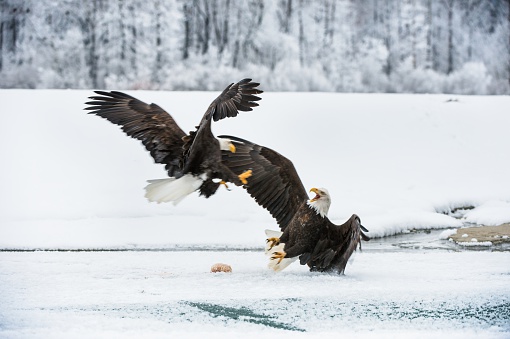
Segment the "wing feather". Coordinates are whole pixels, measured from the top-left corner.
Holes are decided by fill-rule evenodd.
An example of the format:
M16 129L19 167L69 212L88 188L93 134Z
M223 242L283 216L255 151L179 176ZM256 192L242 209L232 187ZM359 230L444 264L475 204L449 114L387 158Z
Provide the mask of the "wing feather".
M252 79L246 78L237 83L233 83L226 87L222 93L211 103L202 118L198 126L196 126L196 131L189 132L190 138L186 140L183 146L184 157L188 159L190 155L195 138L202 132L206 131L210 132L211 116L215 122L216 121L229 117L236 117L240 111L251 111L253 102L250 100L261 100L261 98L252 94L260 94L264 92L257 88L260 84L251 81ZM247 100L243 100L243 95L252 95Z
M291 161L273 150L233 136L219 136L219 138L226 138L231 140L236 147L236 153L226 152L222 152L222 162L236 174L240 174L247 170L252 170L252 176L248 179L248 183L244 186L257 203L269 211L276 220L279 225L281 230L284 230L292 218L302 205L308 198L307 193Z
M216 121L223 119L227 117L234 117L238 115L239 111L252 111L252 107L259 106L254 102L262 99L254 94L262 94L264 92L256 87L261 84L250 81L253 79L246 78L234 84L230 84L210 105L204 116L203 120L208 119L212 116L215 122Z
M180 174L179 160L182 155L182 147L183 143L182 139L186 134L169 114L156 104L147 104L127 94L116 91L107 92L101 91L94 91L98 95L89 97L92 101L86 102L88 113L97 115L115 124L119 125L126 134L131 137L141 141L142 143L157 163L165 164L165 168L170 176L175 176Z
M361 239L368 241L369 237L362 233L367 230L361 224L360 218L354 214L342 225L335 225L328 220L330 219L324 219L325 224L320 238L311 254L302 255L301 262L305 261L310 266L311 270L322 271L334 271L341 274L345 271L345 268L349 259L358 246L358 243L361 247Z

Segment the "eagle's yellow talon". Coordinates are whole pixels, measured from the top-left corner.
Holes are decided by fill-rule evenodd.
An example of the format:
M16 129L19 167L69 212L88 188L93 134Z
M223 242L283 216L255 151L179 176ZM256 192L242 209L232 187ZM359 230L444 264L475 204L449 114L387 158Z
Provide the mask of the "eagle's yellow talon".
M248 183L246 179L252 176L252 170L247 170L238 176L242 183L242 184L246 184Z
M279 245L280 241L280 239L275 237L271 237L271 238L266 239L266 243L271 243L268 249L268 251L272 249L275 246Z
M286 254L285 252L274 252L272 257L270 258L273 260L278 259L277 265L281 263L281 261L285 258Z
M226 182L222 180L222 182L221 180L219 184L221 185L224 185L227 190L230 190Z

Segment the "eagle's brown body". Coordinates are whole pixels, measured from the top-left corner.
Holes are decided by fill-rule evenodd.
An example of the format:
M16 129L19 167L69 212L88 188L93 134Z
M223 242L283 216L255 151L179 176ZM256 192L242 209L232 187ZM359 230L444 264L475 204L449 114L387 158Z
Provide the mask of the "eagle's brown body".
M279 240L280 242L286 244L284 249L287 257L295 257L303 254L304 253L310 253L314 250L314 245L319 240L320 236L324 229L324 223L317 223L317 212L310 208L305 201L301 205L289 223L284 230L282 235Z
M339 273L343 273L348 260L356 248L361 239L368 241L370 239L361 232L361 222L358 216L354 214L348 221L341 225L335 225L329 220L327 216L322 216L307 203L305 202L300 207L289 224L287 226L278 240L279 243L285 244L283 250L285 254L284 258L290 258L299 257L301 264L305 264L309 266L312 271L322 271L320 272L333 271Z

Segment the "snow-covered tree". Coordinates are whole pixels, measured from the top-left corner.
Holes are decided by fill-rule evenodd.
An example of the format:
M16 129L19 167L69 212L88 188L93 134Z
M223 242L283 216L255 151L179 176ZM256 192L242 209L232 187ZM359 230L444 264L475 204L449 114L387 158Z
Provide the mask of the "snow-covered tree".
M250 76L262 81L266 90L390 92L444 92L490 94L510 94L510 0L292 0L110 0L0 0L0 88L22 87L29 88L100 88L121 89L216 90L239 77Z

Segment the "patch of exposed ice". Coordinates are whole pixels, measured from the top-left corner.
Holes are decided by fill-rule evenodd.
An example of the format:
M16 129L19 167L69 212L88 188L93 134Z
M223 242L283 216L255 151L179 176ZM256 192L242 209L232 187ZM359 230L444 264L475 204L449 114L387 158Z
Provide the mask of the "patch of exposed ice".
M455 242L459 245L468 247L471 246L476 246L489 247L493 245L493 243L489 241L480 242L476 241L478 240L474 238L470 241L472 242Z

